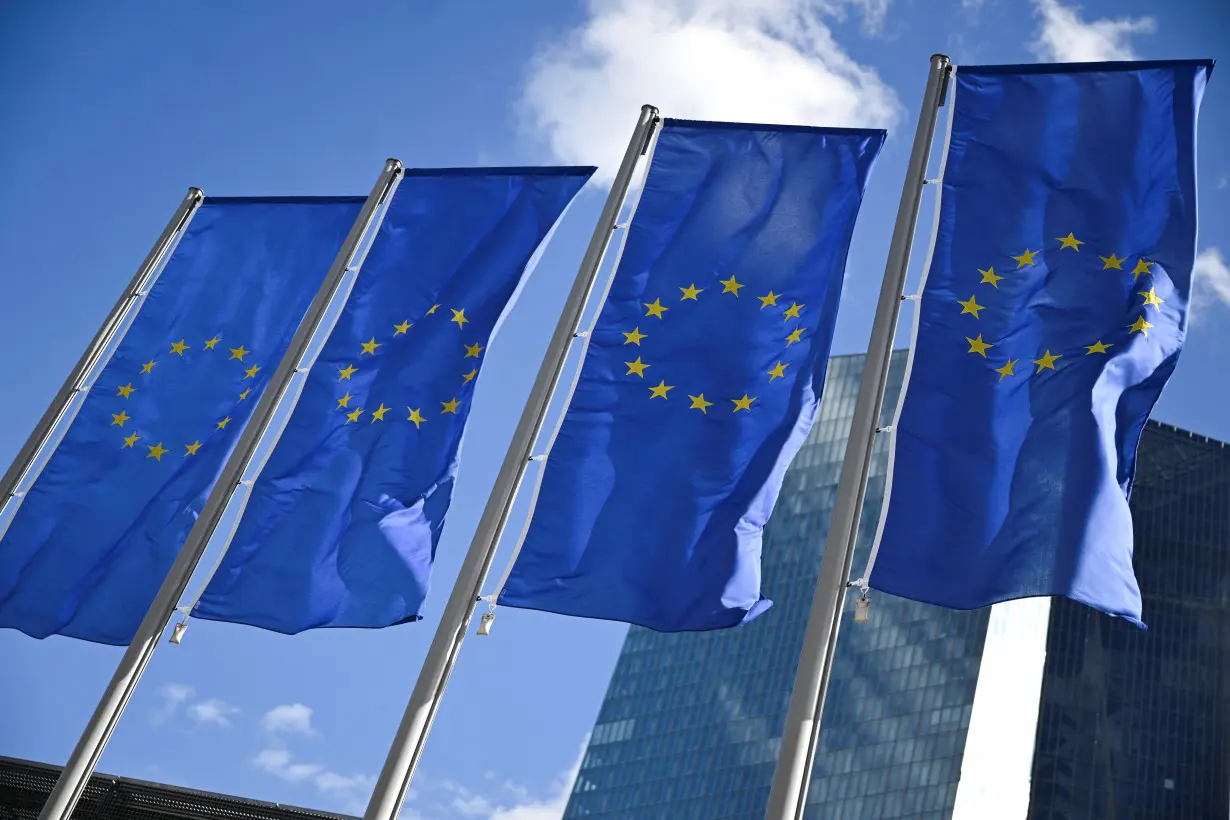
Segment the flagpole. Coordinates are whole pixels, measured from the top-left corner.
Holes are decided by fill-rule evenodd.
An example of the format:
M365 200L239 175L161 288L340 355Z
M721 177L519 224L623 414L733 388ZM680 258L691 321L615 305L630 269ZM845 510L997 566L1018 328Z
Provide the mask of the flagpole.
M348 271L364 236L375 221L377 210L392 194L404 173L401 162L390 158L367 199L263 395L220 474L184 544L120 662L115 673L41 811L38 820L71 820L71 814L158 643L230 500L251 461L253 454L338 288Z
M364 816L365 820L396 820L448 681L534 447L575 335L633 178L638 159L645 153L658 120L658 109L645 104L623 158L502 465L453 588Z
M203 190L190 186L185 197L89 344L8 469L0 480L0 514L19 493L19 488L26 479L53 434L68 412L71 404L77 395L88 390L87 380L144 296L154 276L204 200ZM4 525L0 523L0 535L5 530Z
M949 57L933 55L892 239L834 507L808 621L766 814L766 820L803 820L806 799L846 591L873 452L876 430L886 387L895 332L939 109L943 105L950 69Z

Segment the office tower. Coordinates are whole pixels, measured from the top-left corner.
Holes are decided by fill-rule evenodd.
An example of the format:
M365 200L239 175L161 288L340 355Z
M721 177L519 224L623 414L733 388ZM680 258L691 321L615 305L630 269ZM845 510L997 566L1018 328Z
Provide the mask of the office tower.
M1142 437L1133 501L1137 525L1137 571L1144 589L1146 633L1065 600L1031 599L964 613L874 594L870 624L854 624L849 603L843 621L808 800L807 819L1064 820L1226 817L1230 812L1228 754L1230 630L1225 602L1230 591L1230 454L1222 444L1151 421ZM603 820L759 820L763 817L863 366L863 356L833 357L816 424L788 473L764 541L764 590L775 606L747 626L718 632L666 634L630 627L564 817ZM884 493L888 441L877 444L854 564L856 577L865 563ZM881 426L888 424L904 377L906 353L894 354Z

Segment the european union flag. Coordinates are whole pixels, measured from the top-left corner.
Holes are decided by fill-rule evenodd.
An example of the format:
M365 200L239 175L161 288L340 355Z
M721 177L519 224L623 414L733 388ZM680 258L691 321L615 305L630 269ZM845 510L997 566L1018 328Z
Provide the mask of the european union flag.
M206 199L114 354L93 385L73 423L20 506L0 546L0 626L16 628L36 638L57 634L108 644L128 644L178 552L220 470L365 201L361 198Z
M195 617L247 624L290 634L317 627L382 627L420 618L436 547L450 502L463 434L477 377L491 337L543 241L594 168L545 168L408 170L394 197L352 292L311 373L285 431L255 485L233 541L193 612Z
M923 290L908 380L895 428L889 499L870 585L893 595L968 610L1022 597L1062 595L1141 625L1141 597L1132 567L1133 533L1129 504L1139 435L1183 348L1196 238L1196 121L1211 62L1169 62L959 68L956 77L955 106L933 259Z
M498 600L499 604L634 623L663 631L718 629L748 621L770 605L760 594L761 533L775 502L786 468L810 430L821 393L850 241L868 175L885 137L883 131L744 125L666 120L613 283L595 327L576 389L548 458L530 530Z

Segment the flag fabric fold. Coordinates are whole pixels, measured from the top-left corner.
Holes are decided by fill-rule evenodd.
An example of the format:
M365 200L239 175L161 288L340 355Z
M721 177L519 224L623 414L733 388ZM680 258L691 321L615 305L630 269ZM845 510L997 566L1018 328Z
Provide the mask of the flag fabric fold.
M1133 533L1129 504L1139 434L1176 363L1184 342L1196 244L1196 121L1211 62L1188 61L958 68L952 127L933 257L923 289L909 375L893 435L891 484L869 585L884 592L961 610L1023 597L1065 596L1141 626L1141 597L1132 567Z
M517 291L537 250L594 168L481 169L409 170L396 192L353 289L312 370L285 429L256 482L229 548L193 611L194 617L245 624L289 634L320 627L383 627L421 617L434 556L452 494L461 442L477 378L496 325Z
M883 131L706 123L665 119L642 194L605 304L593 330L578 382L547 460L532 522L498 604L638 624L661 631L706 630L733 626L754 617L770 605L760 592L760 536L779 492L785 469L809 432L822 388L849 244L870 169L884 141Z
M105 368L100 373L63 438L17 510L0 545L0 625L40 638L56 634L107 644L129 643L195 520L217 476L365 201L359 198L206 199Z

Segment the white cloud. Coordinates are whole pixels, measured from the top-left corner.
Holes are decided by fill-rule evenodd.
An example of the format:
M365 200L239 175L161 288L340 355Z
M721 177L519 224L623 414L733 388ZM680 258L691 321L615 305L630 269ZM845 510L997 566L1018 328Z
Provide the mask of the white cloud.
M1216 185L1216 190L1222 190L1230 186L1230 174L1222 174L1218 179Z
M1131 60L1137 58L1129 39L1133 35L1154 33L1158 26L1153 17L1101 19L1086 22L1079 14L1080 6L1064 6L1057 0L1034 0L1035 10L1041 20L1038 36L1031 47L1036 56L1042 61L1085 62Z
M888 0L589 0L586 22L540 49L531 64L520 105L527 126L564 163L599 163L598 181L609 185L625 148L640 105L651 102L669 117L835 126L888 127L897 122L901 108L895 93L873 69L857 64L836 42L825 18L840 17L850 5L860 11L867 27L876 28L887 10Z
M161 706L153 716L153 722L158 725L170 719L183 704L195 695L195 688L185 684L167 684L161 688L158 693L163 702Z
M209 699L194 703L188 707L187 714L197 725L212 725L224 728L228 728L232 725L229 719L231 715L237 714L240 710L218 699Z
M280 748L266 748L259 752L251 763L261 771L292 783L306 783L315 787L317 791L330 797L347 812L353 814L362 814L375 783L375 777L360 774L344 775L330 770L322 764L297 762L288 750Z
M295 734L310 735L314 733L311 724L312 708L300 703L278 705L266 713L261 720L262 729L272 734Z
M579 753L570 767L558 776L548 789L545 797L535 798L522 786L509 782L503 784L502 789L512 795L515 801L506 807L498 798L490 798L475 794L452 781L441 784L454 795L450 805L455 812L463 817L485 820L561 820L588 743L588 737L581 745Z
M1193 294L1190 319L1194 321L1198 315L1202 315L1205 308L1216 303L1230 308L1230 267L1219 248L1211 247L1203 250L1196 257L1193 269Z

